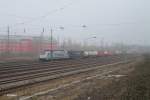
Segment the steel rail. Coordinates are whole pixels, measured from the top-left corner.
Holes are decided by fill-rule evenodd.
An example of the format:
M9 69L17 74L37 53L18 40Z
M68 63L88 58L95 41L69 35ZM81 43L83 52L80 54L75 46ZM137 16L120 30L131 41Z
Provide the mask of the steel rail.
M46 68L44 67L45 68L42 67L37 69L31 70L26 70L28 71L24 70L23 72L18 71L20 72L17 71L16 73L6 73L1 75L0 78L0 80L1 78L0 83L2 79L5 78L10 77L8 78L13 77L20 75L23 75L33 73L31 74L35 73L39 73L47 71L60 69L72 67L79 66L83 64L84 63L86 66L86 63L89 64L88 61L84 62L79 62L75 64L67 64L64 66L59 66L59 65L54 67L53 65L53 67L49 66L46 66ZM95 61L97 60L93 61L91 62L93 63L97 62Z
M48 63L44 64L46 63L42 64L44 63L36 64L32 64L24 67L20 67L14 68L12 66L12 69L10 65L9 69L10 67L9 71L8 69L2 70L0 72L0 76L2 74L13 73L18 72L19 70L19 72L23 71L32 70L41 69L41 67L44 68L52 67L63 66L71 64L81 62L79 63L84 62L84 63L88 61L80 60L79 60L77 61L70 61L72 62L68 61L62 63L58 63L52 64Z
M43 67L38 67L41 68L41 70L40 72L40 69L36 70L34 71L36 72L33 72L34 70L31 71L18 74L15 73L15 74L9 74L8 77L6 74L6 78L4 74L0 74L4 76L2 78L1 76L0 85L0 89L1 87L0 94L3 94L3 92L8 90L9 92L9 89L16 88L22 86L30 85L31 84L41 82L44 80L44 81L52 79L54 79L59 76L60 78L61 74L66 75L68 73L73 73L75 71L76 73L83 69L87 69L89 68L94 69L96 65L97 66L104 65L110 63L112 63L120 61L125 60L125 58L121 56L116 56L114 57L108 57L104 58L101 62L101 60L96 58L94 59L95 58L89 59L85 59L87 60L83 59L86 61L80 62L80 60L77 62L75 62L70 64L69 62L68 65L63 65L60 67L58 63L57 67L51 67L48 69L42 69ZM129 60L132 57L128 57ZM12 77L9 77L9 75L11 76L12 75ZM49 78L50 76L52 78ZM57 77L52 77L55 76ZM47 68L46 66L45 68ZM46 78L47 76L48 78Z

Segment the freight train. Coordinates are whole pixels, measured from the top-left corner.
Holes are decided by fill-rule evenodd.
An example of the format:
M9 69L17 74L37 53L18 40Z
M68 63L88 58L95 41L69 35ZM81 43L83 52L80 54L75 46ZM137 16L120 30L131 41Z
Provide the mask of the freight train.
M55 50L51 51L44 51L41 55L40 53L39 59L42 60L47 60L45 61L54 60L69 59L73 59L84 58L89 57L104 56L108 56L112 55L112 53L107 51L101 52L103 51L74 51L60 50Z

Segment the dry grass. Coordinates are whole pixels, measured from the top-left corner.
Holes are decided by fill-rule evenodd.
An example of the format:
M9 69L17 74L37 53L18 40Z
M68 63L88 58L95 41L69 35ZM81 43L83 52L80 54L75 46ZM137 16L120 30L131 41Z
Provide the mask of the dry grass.
M125 77L119 80L112 80L112 81L109 85L102 87L99 86L94 84L95 85L91 85L90 88L85 91L81 94L75 99L73 100L150 100L150 55L144 55L144 59L143 62L140 63L134 67L134 71L131 72L128 77Z

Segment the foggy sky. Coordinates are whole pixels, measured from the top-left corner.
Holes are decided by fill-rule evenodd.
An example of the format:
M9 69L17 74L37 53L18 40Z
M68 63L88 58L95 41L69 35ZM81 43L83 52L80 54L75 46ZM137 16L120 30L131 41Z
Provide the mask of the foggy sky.
M95 40L91 39L94 43L98 43L102 38L106 41L110 43L123 42L121 43L131 44L150 45L150 7L150 0L0 0L0 34L6 34L6 26L10 26L11 30L11 34L16 34L23 35L23 29L26 28L26 35L39 35L44 26L46 31L45 31L44 35L48 35L50 31L50 27L54 28L54 33L55 37L59 37L61 39L67 38L71 38L77 41L82 41L85 39L94 36L98 37ZM59 29L60 25L64 27L64 31ZM86 28L82 28L82 25L86 25Z

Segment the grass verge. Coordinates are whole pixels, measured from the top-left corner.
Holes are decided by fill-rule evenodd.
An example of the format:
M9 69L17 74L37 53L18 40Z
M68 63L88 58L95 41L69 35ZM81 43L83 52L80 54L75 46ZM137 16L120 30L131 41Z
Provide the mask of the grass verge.
M76 98L73 100L150 100L150 55L146 54L145 56L144 54L144 60L136 66L134 71L127 76L129 77L122 78L118 80L112 80L111 84L108 85L110 86L100 87L97 85L92 85L85 91Z

